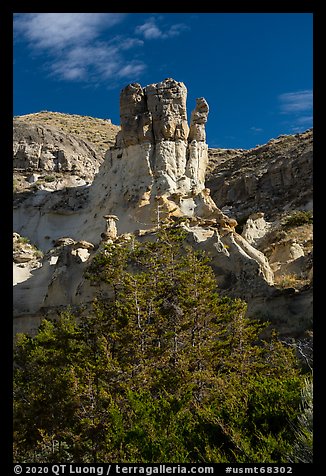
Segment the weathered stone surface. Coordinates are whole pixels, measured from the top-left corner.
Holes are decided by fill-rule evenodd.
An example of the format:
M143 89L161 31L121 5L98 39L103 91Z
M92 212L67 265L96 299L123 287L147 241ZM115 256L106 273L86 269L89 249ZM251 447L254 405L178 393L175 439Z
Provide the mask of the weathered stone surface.
M75 244L75 240L69 237L62 237L54 241L54 247L65 246L71 245Z
M119 219L116 215L104 215L104 220L105 218L106 224L105 231L101 234L102 240L106 241L109 240L114 240L116 239L118 235L116 223Z
M93 147L85 141L52 127L38 124L27 123L19 119L14 119L13 124L13 168L34 171L59 172L64 172L68 174L75 174L91 180L98 171L101 160ZM35 182L37 178L36 174L32 174L31 183Z
M205 176L208 158L205 129L208 112L208 105L204 98L197 99L197 104L192 116L190 133L187 118L187 112L186 108L187 90L184 84L169 78L159 83L151 84L143 88L137 83L130 84L121 91L120 101L121 115L121 131L117 136L116 147L123 150L122 156L138 156L137 162L141 162L140 156L143 155L151 171L151 175L155 178L153 191L159 195L178 192L198 194L204 187ZM110 151L111 161L116 161L115 155L122 159L121 152ZM141 147L128 151L131 146L142 146L144 142L148 144L146 149Z
M268 220L272 219L285 210L298 209L312 210L313 196L312 172L313 166L313 131L309 130L304 133L281 137L270 141L264 145L258 146L250 150L223 151L223 160L216 150L210 150L211 162L206 182L207 187L211 188L211 196L219 208L227 207L236 219L246 218L253 213L263 211Z
M144 142L153 142L183 140L187 140L189 129L187 121L186 102L187 90L184 84L169 78L159 83L149 85L143 89L139 83L132 83L127 86L121 91L120 100L120 108L121 130L117 138L117 145L120 147L126 147Z
M266 234L270 228L271 225L265 221L264 214L263 212L256 212L258 213L251 214L244 225L243 230L241 234L243 238L245 238L248 242L254 246L260 242L260 241Z
M205 125L207 121L207 118L209 110L208 104L204 98L196 98L196 108L192 112L191 116L190 129L188 138L188 142L194 140L199 141L206 142L206 138Z
M44 235L57 240L60 229L54 224L57 220L55 215L67 215L67 223L63 224L61 231L79 239L75 233L77 229L84 233L83 238L93 241L105 233L98 217L95 226L89 226L88 209L98 208L99 213L116 213L123 216L119 226L122 233L139 228L139 223L132 224L135 220L150 228L156 212L156 197L178 194L182 197L177 205L187 216L194 216L204 212L205 217L220 213L212 200L204 197L201 192L205 187L205 173L208 160L206 142L194 140L188 143L189 128L187 122L186 99L187 91L185 85L172 79L167 79L159 83L150 85L144 88L135 82L122 90L120 99L121 111L121 131L116 140L116 147L108 151L101 172L88 191L84 184L78 188L68 188L66 183L62 183L66 188L60 192L57 181L41 183L41 179L34 182L35 192L25 202L30 214L28 228L33 236L37 232L37 241L43 248L47 244L38 231L44 229ZM32 133L32 142L45 149L53 146L54 140L51 128L45 128L47 132L44 137L38 132L36 141ZM15 224L24 222L23 213L18 205L15 214ZM57 194L41 193L52 190ZM42 227L43 215L47 225ZM51 160L47 167L54 166ZM41 127L33 125L39 132ZM17 201L22 199L17 195Z
M115 149L108 151L106 158L117 173L121 173L121 182L128 184L128 190L121 190L123 199L143 205L153 203L153 197L180 193L185 196L197 196L205 187L205 175L208 162L208 147L205 141L205 125L208 113L208 105L204 98L197 99L197 104L192 116L192 131L190 136L186 109L187 89L183 83L167 78L163 82L151 84L143 88L137 83L130 84L121 91L120 101L121 113L121 131L118 135ZM138 181L135 190L136 177L141 173L144 178ZM129 175L129 170L133 175L133 179Z
M269 262L274 264L279 263L281 264L296 260L302 256L304 256L304 252L301 246L293 240L284 240L274 245L272 253L269 259Z
M215 273L218 285L221 291L236 296L241 292L243 298L248 298L254 293L258 295L268 295L273 283L273 273L265 256L260 252L254 248L239 235L229 230L228 233L221 234L219 229L209 227L205 228L198 226L190 226L184 225L185 230L188 232L187 241L192 244L198 249L205 250L211 261L210 263Z
M120 110L121 132L118 134L117 141L120 147L129 147L127 146L138 144L144 141L152 141L152 119L147 107L145 94L143 89L139 83L132 83L127 86L121 91L120 100Z
M82 248L80 249L93 250L94 248L94 244L84 240L80 240L74 243L74 248L77 249Z
M190 142L188 146L188 158L186 168L186 176L189 177L191 189L196 193L202 190L205 186L206 170L208 162L208 145L204 142L199 142L195 141Z
M16 232L13 232L13 262L19 264L32 262L31 265L32 266L39 260L42 255L42 253L38 250L26 239Z
M43 254L32 245L25 239L18 234L19 233L13 232L13 285L15 286L28 280L32 275L32 273L40 267ZM15 302L15 308L16 306L16 300ZM25 297L26 299L26 292Z
M234 234L229 234L230 240L234 242L241 250L245 254L258 263L259 267L259 271L263 274L264 278L268 284L272 285L274 281L273 280L274 275L272 270L267 259L262 252L261 252L248 243L242 236L236 233L232 233Z
M148 85L145 89L147 100L148 110L152 116L154 139L156 143L162 140L172 141L181 140L187 140L189 131L187 119L186 103L187 93L186 87L182 82L178 82L170 77L159 83Z
M68 114L50 111L41 111L36 113L27 114L19 116L15 116L14 121L18 120L27 124L33 124L54 128L70 136L71 135L80 140L84 141L92 146L96 152L98 157L102 160L107 149L115 144L116 136L121 127L113 124L110 118L97 118L89 116L74 114Z

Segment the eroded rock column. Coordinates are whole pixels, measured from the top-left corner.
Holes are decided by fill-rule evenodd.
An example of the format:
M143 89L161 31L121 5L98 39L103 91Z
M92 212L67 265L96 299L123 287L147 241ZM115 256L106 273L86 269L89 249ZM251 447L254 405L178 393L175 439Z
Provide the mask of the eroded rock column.
M191 116L190 129L188 139L188 153L186 175L191 179L194 192L199 192L205 188L205 176L208 163L208 146L206 143L206 138L205 123L206 125L209 109L208 104L204 98L197 98L196 103L196 107L192 112Z
M186 194L199 192L205 188L204 184L206 167L208 161L205 126L209 109L206 100L202 98L197 99L196 107L192 114L190 129L188 125L186 104L187 96L187 89L184 83L168 78L161 82L152 84L143 88L137 83L133 83L127 86L121 91L120 106L121 130L117 138L116 147L124 150L123 154L132 157L138 156L138 163L135 167L141 166L142 156L146 155L146 162L150 167L153 178L153 192L158 195L169 194L179 192Z
M139 83L132 83L127 86L121 91L120 100L120 114L121 130L118 135L116 145L121 148L125 148L131 145L135 145L144 142L153 142L152 125L152 118L147 108L147 102L144 90Z
M191 116L190 129L187 120L187 89L184 83L168 78L161 82L151 84L143 88L137 83L128 84L121 92L120 104L121 130L117 137L115 148L109 151L107 159L111 165L112 184L109 184L108 194L114 210L122 202L125 208L136 210L130 216L137 216L137 220L144 224L151 221L157 206L156 197L163 197L175 205L171 209L178 207L178 213L194 216L198 212L208 216L215 214L217 207L205 191L205 176L208 159L208 149L205 129L209 108L205 98L198 98Z

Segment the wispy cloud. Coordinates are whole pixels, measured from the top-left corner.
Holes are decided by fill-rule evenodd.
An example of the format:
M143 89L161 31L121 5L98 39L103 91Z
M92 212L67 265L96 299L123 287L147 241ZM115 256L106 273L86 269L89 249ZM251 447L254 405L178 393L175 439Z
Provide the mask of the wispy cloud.
M250 129L252 132L257 133L263 132L263 129L258 127L252 126Z
M284 93L279 96L280 107L281 113L286 114L300 113L312 110L313 100L313 95L312 90L303 90L301 91Z
M18 38L23 38L28 44L32 51L47 55L47 65L50 74L64 80L73 81L85 81L114 80L118 78L126 78L141 74L146 67L145 63L129 58L126 54L127 50L144 45L142 39L117 36L106 42L100 41L100 37L103 32L124 20L127 14L111 13L29 13L27 14L16 14L14 20L14 31Z
M306 115L308 116L304 116L298 117L296 122L300 125L304 125L311 124L313 121L313 116L311 115Z
M285 115L289 118L288 121L293 132L297 132L305 128L312 127L313 121L313 90L301 90L300 91L290 92L284 93L278 96L279 104L279 109L281 114Z
M175 37L183 32L189 28L186 25L182 23L175 24L165 29L161 26L158 25L158 19L151 16L146 22L141 25L137 26L135 30L135 33L142 36L147 40L158 39L165 39Z
M313 116L302 116L297 118L293 124L291 124L291 130L294 132L298 132L311 128L313 125Z

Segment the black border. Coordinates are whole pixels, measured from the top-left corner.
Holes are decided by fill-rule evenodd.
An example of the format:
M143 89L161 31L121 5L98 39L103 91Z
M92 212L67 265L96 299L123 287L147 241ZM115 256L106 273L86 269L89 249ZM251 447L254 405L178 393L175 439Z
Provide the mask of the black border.
M315 345L314 358L314 391L315 395L314 428L314 463L310 465L295 465L294 474L314 474L312 466L318 468L323 460L322 416L321 411L325 406L322 401L322 353L325 335L322 331L322 323L324 319L324 312L319 311L323 289L322 250L323 246L320 234L322 221L323 199L321 182L324 178L322 164L325 159L322 152L318 150L322 145L321 131L319 119L321 99L321 88L318 68L322 52L322 41L320 35L323 28L321 2L312 1L296 2L275 1L271 2L259 0L259 2L231 1L220 2L212 9L212 2L200 3L201 11L193 10L188 2L183 6L179 4L172 5L166 2L166 7L174 6L177 10L173 11L169 8L167 12L152 12L159 7L164 7L163 3L158 5L153 2L130 3L113 2L106 5L110 12L124 12L120 9L125 8L125 13L221 13L312 13L314 20L314 189L314 213L315 217L314 238L315 269L314 274L314 316ZM54 5L44 3L16 1L10 5L2 2L0 15L1 89L2 97L1 102L2 110L1 133L4 137L1 142L1 173L0 190L2 209L0 225L1 275L2 318L1 329L1 360L2 368L1 411L5 421L1 424L0 469L10 470L0 474L13 474L12 455L12 287L12 260L11 256L12 246L12 168L11 164L12 144L13 88L13 14L18 12L31 13L38 11L46 11L46 7L55 7L56 12L75 11L76 7L70 7L66 4L61 8L59 1ZM103 4L96 5L92 2L88 7L95 12L103 11ZM136 5L140 10L132 11Z

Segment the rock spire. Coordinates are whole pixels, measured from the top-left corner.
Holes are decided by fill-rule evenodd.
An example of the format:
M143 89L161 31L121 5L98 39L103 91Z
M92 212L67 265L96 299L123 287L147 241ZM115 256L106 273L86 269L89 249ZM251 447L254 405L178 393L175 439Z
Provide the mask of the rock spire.
M163 81L143 87L137 83L128 84L120 93L120 106L121 130L117 137L115 147L109 150L106 157L114 174L120 176L119 181L120 186L110 190L111 197L118 193L127 203L129 209L131 204L146 210L151 214L151 209L156 209L158 197L165 203L167 210L174 210L175 215L218 217L221 213L211 199L205 185L205 175L208 162L208 147L206 143L205 126L209 110L208 104L204 98L198 98L191 116L190 128L187 121L187 87L181 82L168 78Z

